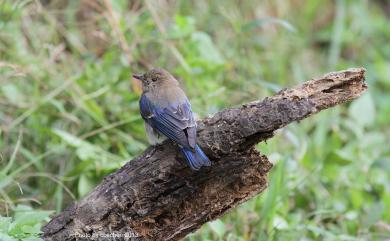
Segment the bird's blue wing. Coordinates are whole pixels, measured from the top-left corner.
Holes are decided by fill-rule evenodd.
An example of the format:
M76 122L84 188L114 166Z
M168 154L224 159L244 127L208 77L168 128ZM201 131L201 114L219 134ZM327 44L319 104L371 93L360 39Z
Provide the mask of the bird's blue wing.
M145 121L147 121L152 127L156 129L161 133L166 136L180 145L189 149L194 150L196 142L196 124L188 100L184 101L181 103L173 105L167 105L167 107L161 107L154 104L150 100L146 95L142 95L140 101L140 109L141 115Z

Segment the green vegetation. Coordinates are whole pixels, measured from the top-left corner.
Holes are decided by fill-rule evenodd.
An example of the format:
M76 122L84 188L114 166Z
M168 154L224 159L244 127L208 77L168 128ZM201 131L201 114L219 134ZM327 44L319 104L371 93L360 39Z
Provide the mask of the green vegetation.
M267 96L281 89L330 71L362 66L367 69L368 92L358 100L323 112L300 123L289 126L266 143L259 144L259 149L276 164L270 176L270 186L264 193L249 201L222 218L206 225L199 231L189 236L187 240L382 240L390 237L390 7L389 1L343 0L328 1L314 0L264 1L205 0L187 1L129 1L125 0L79 1L53 0L40 1L18 0L0 0L0 240L36 240L38 230L51 212L42 210L60 211L73 200L80 198L91 190L102 178L142 152L148 146L138 110L139 87L129 79L133 72L142 72L150 66L163 67L180 77L196 112L201 116Z

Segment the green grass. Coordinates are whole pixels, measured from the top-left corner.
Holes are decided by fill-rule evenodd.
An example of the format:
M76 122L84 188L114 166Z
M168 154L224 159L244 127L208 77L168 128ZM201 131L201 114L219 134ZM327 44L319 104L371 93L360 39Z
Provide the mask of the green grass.
M186 240L383 240L390 237L390 23L389 4L385 1L346 0L328 1L313 0L267 1L202 0L192 1L168 1L170 5L162 5L149 1L103 1L97 4L86 4L93 1L56 1L0 0L0 215L0 240L13 240L36 237L43 220L48 220L48 210L61 211L73 200L83 197L106 175L141 153L148 145L138 111L139 87L129 79L133 72L142 72L152 65L166 68L180 78L195 110L201 117L225 108L268 96L283 88L295 85L326 72L362 66L367 69L368 92L356 101L326 111L283 129L271 140L258 146L276 165L271 171L269 189L218 220L206 225ZM29 222L20 222L20 211L32 215Z

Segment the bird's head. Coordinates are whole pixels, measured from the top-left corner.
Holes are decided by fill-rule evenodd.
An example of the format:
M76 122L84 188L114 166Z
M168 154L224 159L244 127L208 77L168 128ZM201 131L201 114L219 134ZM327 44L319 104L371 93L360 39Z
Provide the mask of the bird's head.
M141 75L133 74L133 78L140 80L142 83L142 88L144 92L150 91L156 89L172 85L178 85L178 81L167 71L163 69L159 68L154 68Z

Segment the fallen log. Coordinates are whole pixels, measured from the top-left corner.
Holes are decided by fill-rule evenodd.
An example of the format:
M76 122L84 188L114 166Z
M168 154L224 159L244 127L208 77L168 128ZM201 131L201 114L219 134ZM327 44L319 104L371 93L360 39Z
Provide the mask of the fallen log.
M160 145L149 147L144 153L105 178L91 193L81 200L70 205L61 213L52 219L43 229L42 239L63 241L72 240L178 240L201 227L205 223L216 218L261 192L267 187L267 174L272 165L265 156L255 149L254 145L273 136L275 131L292 122L301 120L322 110L358 98L367 88L364 79L365 70L361 67L343 71L330 73L316 79L310 80L297 87L283 90L271 97L245 104L240 107L223 110L198 122L198 143L213 162L212 166L204 168L197 172L190 169L171 141L166 141Z

